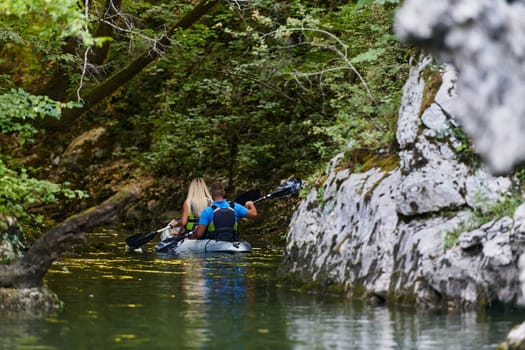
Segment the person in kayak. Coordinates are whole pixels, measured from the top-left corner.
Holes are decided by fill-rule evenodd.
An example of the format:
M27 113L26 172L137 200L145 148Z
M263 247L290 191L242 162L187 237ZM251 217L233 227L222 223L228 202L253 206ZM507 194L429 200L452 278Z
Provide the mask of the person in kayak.
M173 235L184 234L193 231L199 222L200 217L203 210L211 205L213 201L210 193L204 180L199 177L192 180L189 186L187 196L182 207L182 213L180 219L175 219L170 222L170 225L174 228L169 232Z
M224 198L225 192L222 183L215 182L210 185L210 190L213 201L212 206L206 208L202 211L196 231L190 238L203 239L211 239L227 241L235 241L239 240L238 229L238 222L240 218L255 218L257 215L257 209L252 201L247 201L244 206L234 202L229 202Z

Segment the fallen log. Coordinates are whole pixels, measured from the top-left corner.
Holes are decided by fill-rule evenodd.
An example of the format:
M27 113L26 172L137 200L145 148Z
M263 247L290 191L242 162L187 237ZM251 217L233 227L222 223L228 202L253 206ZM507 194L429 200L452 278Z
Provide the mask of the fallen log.
M119 211L122 207L133 199L137 197L139 190L135 187L128 187L123 189L108 199L98 206L92 207L80 213L70 217L49 231L35 242L25 254L19 259L8 265L0 265L0 287L7 288L40 288L43 284L43 279L45 274L51 265L62 253L66 251L74 245L85 241L85 233L107 220Z

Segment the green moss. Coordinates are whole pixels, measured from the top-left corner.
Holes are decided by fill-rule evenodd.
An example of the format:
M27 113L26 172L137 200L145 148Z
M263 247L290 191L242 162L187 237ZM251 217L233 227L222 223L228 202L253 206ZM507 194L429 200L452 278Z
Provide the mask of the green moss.
M396 296L395 287L394 287L397 283L397 282L401 275L399 271L393 271L390 278L390 283L389 288L387 292L386 299L388 301L395 300Z
M444 245L445 249L449 249L456 245L459 237L463 232L467 232L478 228L486 223L506 216L513 217L515 209L522 203L522 198L520 193L517 192L511 195L506 196L500 201L490 206L485 207L483 210L479 209L475 209L472 216L469 221L460 223L455 229L445 233L445 240ZM480 201L478 204L482 204Z
M489 299L482 287L477 287L478 297L477 304L480 309L485 309L489 307L490 305L491 304Z
M366 204L368 204L372 196L374 191L379 185L382 181L382 180L388 176L388 173L385 172L381 178L376 181L373 185L364 195L364 199Z
M303 292L308 292L314 290L316 290L319 286L316 282L312 281L305 283L298 289Z
M324 187L319 187L317 191L317 201L320 205L322 209L324 207L326 203L324 199L324 191L325 193Z
M346 293L346 289L344 285L345 284L333 284L328 286L327 291L329 293L339 294L343 294Z
M328 175L324 175L322 176L321 176L317 182L317 186L320 187L322 187L326 182L328 178Z
M358 297L362 297L366 295L367 291L363 283L361 282L357 282L359 283L354 284L351 289L353 296Z
M423 71L422 76L425 82L425 86L423 92L422 102L420 108L419 115L421 116L426 109L435 101L435 97L437 94L442 84L442 76L438 66L432 65Z
M466 232L464 230L464 225L460 225L458 228L452 231L449 231L445 233L445 237L444 248L447 250L451 248L457 244L459 236L462 232Z
M415 293L414 292L414 287L412 286L408 289L409 290L405 289L405 292L401 298L400 302L401 304L410 305L416 305L417 299L417 297Z
M341 169L352 169L356 172L365 172L373 168L379 168L383 171L389 172L399 167L400 158L397 152L392 152L389 154L378 154L373 150L362 148L355 148L348 152L345 156L346 161L341 164Z
M501 343L497 345L496 350L510 350L509 345L508 346L507 342L503 342L505 343Z
M366 148L358 147L349 150L345 153L344 157L345 161L341 162L341 169L360 169L362 165L370 156L370 150Z
M369 170L373 168L379 168L383 171L387 172L391 171L395 169L399 166L400 159L397 153L386 155L373 155L366 159L363 163L360 170L364 172Z

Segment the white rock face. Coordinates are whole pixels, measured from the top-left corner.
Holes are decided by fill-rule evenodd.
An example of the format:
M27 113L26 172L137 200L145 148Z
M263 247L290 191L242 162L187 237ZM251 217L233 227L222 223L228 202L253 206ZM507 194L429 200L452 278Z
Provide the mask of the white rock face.
M472 209L485 210L499 201L513 187L510 179L491 175L482 169L473 170L459 160L454 148L457 141L452 130L457 124L451 108L458 96L456 92L456 74L451 66L445 66L441 72L442 84L432 104L421 112L423 91L425 84L423 72L432 61L427 57L422 57L412 70L404 89L403 105L400 109L397 136L401 148L399 169L389 172L373 169L363 173L352 173L348 170L335 171L342 156L335 158L326 173L327 179L322 188L312 190L292 217L285 250L285 268L304 282L315 282L322 286L341 285L349 292L376 296L381 299L405 300L431 306L453 303L460 305L490 304L495 302L514 303L524 295L521 288L518 264L522 251L520 242L525 242L525 207L518 208L514 218L501 218L479 227L472 227ZM453 231L462 232L455 247L446 249L446 238Z
M491 172L495 174L507 173L517 164L525 160L525 101L523 97L525 93L525 67L524 63L525 56L525 2L521 0L510 1L502 0L406 0L397 14L395 22L395 31L401 39L423 48L445 63L451 63L458 71L457 88L458 97L450 107L459 122L472 139L476 149L484 158Z

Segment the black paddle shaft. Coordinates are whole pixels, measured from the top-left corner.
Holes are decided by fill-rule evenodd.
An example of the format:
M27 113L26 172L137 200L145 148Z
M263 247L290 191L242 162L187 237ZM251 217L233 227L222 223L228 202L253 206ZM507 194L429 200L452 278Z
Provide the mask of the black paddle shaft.
M294 180L289 180L285 182L286 183L276 188L280 189L279 190L275 192L268 194L264 195L264 196L253 201L255 205L255 203L262 201L266 199L274 198L278 198L284 196L293 194L299 191L301 188L302 183L300 179L292 179Z

